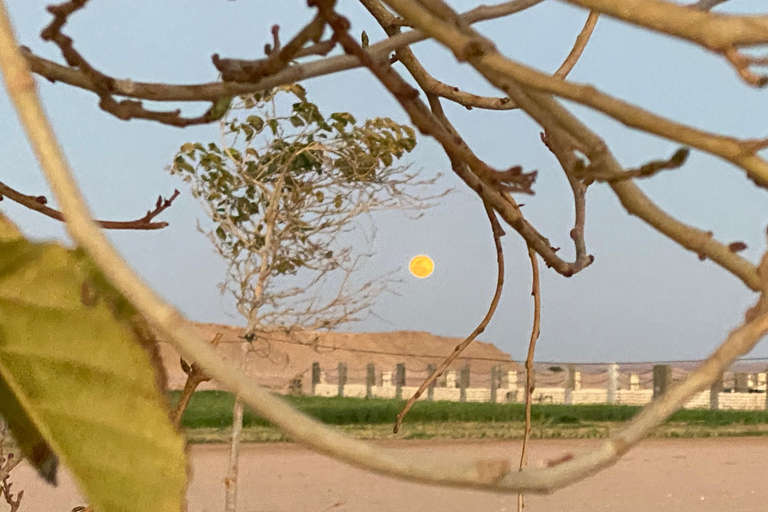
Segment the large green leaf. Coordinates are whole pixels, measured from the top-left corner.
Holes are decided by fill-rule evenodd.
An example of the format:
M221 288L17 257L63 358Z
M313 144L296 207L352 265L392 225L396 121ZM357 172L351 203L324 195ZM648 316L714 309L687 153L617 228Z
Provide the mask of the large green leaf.
M53 485L57 484L58 459L14 394L0 373L0 413L15 436L14 440L29 462L36 467L43 478Z
M54 244L34 244L14 235L0 214L0 374L28 418L77 479L90 503L101 512L177 512L181 509L186 483L186 466L183 440L171 425L165 400L156 382L156 374L147 351L137 341L130 326L115 317L116 306L105 296L99 296L91 285L92 273L76 253ZM0 401L0 414L13 417L6 401ZM29 437L30 432L12 432L17 440Z

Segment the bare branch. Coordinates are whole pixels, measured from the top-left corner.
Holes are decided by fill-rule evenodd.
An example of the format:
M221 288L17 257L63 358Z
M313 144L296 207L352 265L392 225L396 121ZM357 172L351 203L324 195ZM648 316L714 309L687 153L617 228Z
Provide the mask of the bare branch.
M530 260L532 271L532 289L531 294L534 298L534 314L533 323L525 365L526 373L525 416L525 422L524 435L519 467L521 471L527 466L527 446L529 442L532 427L531 422L531 406L533 393L535 389L534 369L533 365L536 345L540 332L541 304L539 270L536 252L528 245L528 255ZM524 498L522 492L518 496L518 511L524 509Z
M261 91L311 78L356 68L362 65L355 56L342 55L304 64L292 65L272 76L264 78L257 83L214 82L189 85L137 82L131 80L107 77L110 88L110 94L123 97L155 101L192 102L203 101L217 102L233 97ZM59 82L101 94L100 84L87 73L80 69L64 66L35 55L27 48L21 47L32 71L52 82ZM472 23L505 17L534 6L544 0L514 0L491 6L481 6L464 13L461 18ZM367 51L376 60L388 59L390 53L402 47L425 40L428 36L417 30L411 30L370 46ZM298 56L328 53L330 42L320 42L313 51L312 46L299 52ZM231 59L232 66L247 65L248 61L239 61ZM219 119L211 117L210 122Z
M756 75L746 70L746 62L739 58L738 48L768 43L768 15L756 16L746 16L714 14L707 11L721 2L704 2L702 10L662 0L624 0L620 2L613 0L566 0L569 2L613 17L628 22L696 43L716 53L724 55L734 66L745 81L753 86L762 87L768 84L768 77Z
M8 477L10 473L17 465L21 463L24 459L23 455L11 452L3 457L5 461L0 461L0 481L4 481Z
M750 67L754 65L765 66L768 62L768 57L754 57L740 53L737 49L731 48L724 51L723 54L732 65L744 81L756 87L762 87L768 84L768 75L761 75L752 71Z
M308 41L312 40L318 43L322 35L325 25L324 21L320 17L316 17L299 32L287 45L280 47L278 35L278 26L273 27L274 47L266 59L251 61L224 59L220 58L218 54L214 54L212 58L213 64L221 72L223 81L246 82L255 83L265 77L273 75L281 71L295 59Z
M486 202L492 206L506 222L522 236L542 257L547 265L563 276L570 277L581 271L592 263L593 257L587 254L585 248L577 246L577 258L572 262L568 262L557 256L557 249L553 248L549 240L537 231L525 218L517 204L511 196L503 194L492 188L487 186L459 160L451 158L452 170L473 190ZM452 133L455 131L450 122L445 115L437 97L433 95L427 95L433 112L444 127Z
M563 63L553 76L564 80L577 63L588 43L593 32L599 17L599 13L595 11L590 11L589 15L582 30L577 37L575 44L567 57Z
M597 181L613 182L631 179L642 178L648 178L656 175L663 170L679 169L685 162L690 152L689 148L681 148L674 153L669 159L661 160L655 160L647 163L636 169L629 169L620 173L609 172L601 175L600 171L594 171L589 166L576 169L576 175L588 182Z
M563 131L549 125L541 135L541 140L550 151L554 154L565 174L574 197L574 226L570 232L570 236L574 243L576 261L587 261L592 262L594 258L587 253L585 238L586 210L586 193L588 184L582 181L576 174L576 169L582 164L575 150L584 151L584 147Z
M61 30L68 20L69 16L85 6L88 0L71 0L62 4L49 6L48 10L54 17L51 23L42 31L41 38L47 41L53 41L60 49L67 63L71 66L80 70L84 76L92 85L92 89L100 98L99 107L122 120L139 119L153 120L170 125L180 127L209 123L218 119L226 112L227 97L219 97L203 115L193 118L185 118L180 115L180 110L170 111L151 111L144 108L141 102L137 101L125 100L119 102L114 99L113 95L119 92L117 88L118 81L98 71L75 49L71 38L63 34Z
M502 185L509 183L508 179L519 179L520 171L517 167L501 172L490 168L473 154L445 118L437 119L415 96L416 91L389 67L372 62L359 45L346 33L347 22L333 12L334 20L331 24L339 34L337 38L345 48L361 57L411 116L412 120L422 131L438 138L452 162L452 168L461 178L499 213L505 221L522 235L539 253L550 266L563 275L570 276L589 265L593 258L585 256L574 263L568 263L558 257L548 240L539 233L525 220L516 204L504 188L497 190L495 186L503 178ZM479 175L495 177L490 183L483 181ZM429 99L433 109L440 108L438 103L433 105L433 94Z
M457 103L469 109L476 108L491 110L511 110L519 108L509 97L494 97L480 96L467 92L438 80L428 73L410 48L406 46L396 50L397 58L408 70L423 90L427 93L436 95ZM591 13L585 25L569 55L553 76L564 79L574 66L583 52L596 24L598 17L597 13ZM400 33L401 19L395 16L381 4L380 0L361 0L361 2L377 20L391 38Z
M325 2L319 2L318 7L334 31L335 37L348 53L354 55L363 62L392 94L406 111L414 124L422 133L431 135L442 145L446 152L466 163L474 173L494 186L509 192L532 193L531 187L536 175L535 172L523 172L519 165L504 171L495 170L476 156L463 141L448 133L434 118L430 111L418 98L418 91L412 87L386 64L378 63L347 33L349 22L325 6Z
M181 357L180 362L183 371L188 375L181 395L171 416L172 423L178 430L181 425L184 413L192 396L199 385L204 382L211 380L200 367L196 362L190 365ZM223 337L222 333L218 332L210 342L211 347L216 348Z
M406 46L396 50L397 60L402 63L424 91L429 94L433 94L451 100L468 108L479 108L493 110L508 110L517 109L516 105L507 98L478 96L442 82L429 74L416 57L412 50ZM359 0L377 20L387 34L391 37L401 33L400 28L399 18L395 16L378 0Z
M461 354L485 329L494 315L500 299L504 283L504 258L501 237L505 234L499 223L494 210L485 204L486 214L491 224L497 260L497 281L495 291L488 310L480 323L468 337L456 346L454 350L420 386L397 416L393 430L394 434L398 432L405 416L422 394Z
M614 180L608 183L623 205L630 214L636 215L653 227L685 248L694 252L702 259L709 258L738 277L750 288L756 291L761 289L760 279L754 265L734 252L726 245L715 240L712 232L701 230L684 224L659 208L630 180ZM526 111L541 123L547 123L546 116L555 116L559 124L568 131L573 138L580 141L584 146L584 152L590 160L592 169L598 169L600 174L613 174L620 177L624 171L601 139L551 97L537 93L531 96L533 103L527 106Z
M175 190L173 195L166 200L159 196L154 209L149 211L142 218L132 221L96 221L103 229L126 230L153 230L162 229L168 226L168 222L153 222L152 220L171 206L173 202L179 195L179 191ZM26 207L53 219L63 222L65 221L64 217L61 212L50 207L46 206L47 200L46 196L36 196L26 195L19 192L0 181L0 200L6 197L11 200Z
M471 30L465 33L453 23L448 23L434 16L414 3L403 0L385 0L399 12L407 14L413 23L452 50L459 60L467 60L492 83L502 77L513 78L523 86L553 94L593 108L606 114L628 126L678 142L724 158L745 170L750 179L760 186L768 188L768 163L753 152L754 142L741 140L696 129L652 113L601 92L592 86L578 84L557 79L502 56L495 49L494 44Z
M402 0L386 0L416 25L432 32L436 38L460 55L477 48L478 56L468 56L470 63L492 83L503 90L543 127L558 125L586 147L586 154L592 163L608 172L619 174L623 171L602 140L552 98L539 92L523 90L517 80L517 73L504 73L496 69L495 65L486 65L487 61L507 64L511 62L496 53L492 44L470 30L467 34L456 28L456 23L447 23L412 3ZM714 241L711 233L695 229L680 222L660 209L647 198L637 186L625 180L610 185L628 211L639 216L658 230L701 257L708 257L737 276L748 286L754 290L759 290L759 279L754 266L750 262L729 250L727 246ZM768 172L768 164L754 154L746 161L739 159L742 168L749 169L750 165L757 164ZM566 82L547 77L546 81L562 85ZM450 7L445 6L443 12L451 13ZM534 244L535 249L546 258ZM713 142L708 135L707 142ZM740 143L735 143L737 148L741 147Z
M20 504L24 494L24 490L19 491L15 496L12 492L11 488L13 484L9 480L7 475L0 483L0 490L6 502L10 507L9 512L16 512L19 510Z

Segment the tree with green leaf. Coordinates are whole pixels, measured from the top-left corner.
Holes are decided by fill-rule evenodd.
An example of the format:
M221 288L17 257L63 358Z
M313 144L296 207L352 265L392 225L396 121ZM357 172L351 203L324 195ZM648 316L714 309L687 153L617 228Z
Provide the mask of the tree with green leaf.
M386 274L359 283L354 274L371 254L352 246L352 238L371 224L371 213L384 210L399 210L419 214L437 197L423 193L435 180L420 180L404 166L395 164L416 146L415 131L388 118L376 118L360 123L346 111L324 116L298 83L239 98L221 122L221 143L184 143L169 169L189 183L193 195L200 200L213 226L205 233L229 266L223 288L233 294L239 311L247 321L246 338L250 341L271 330L331 329L360 319L392 281ZM238 438L242 423L242 402L235 402L231 458L227 484L227 511L235 510Z
M416 146L414 130L384 117L358 123L350 113L334 113L326 117L306 97L304 89L297 84L242 98L221 123L222 143L184 143L169 169L183 178L200 201L213 225L206 235L230 267L224 288L232 293L251 330L280 328L329 329L360 318L359 314L368 310L385 283L379 279L354 286L350 278L369 254L354 251L348 233L364 227L372 212L387 210L420 212L429 207L437 196L426 196L423 192L435 180L418 180L406 167L394 164ZM315 292L325 287L323 299ZM329 296L328 286L336 288Z

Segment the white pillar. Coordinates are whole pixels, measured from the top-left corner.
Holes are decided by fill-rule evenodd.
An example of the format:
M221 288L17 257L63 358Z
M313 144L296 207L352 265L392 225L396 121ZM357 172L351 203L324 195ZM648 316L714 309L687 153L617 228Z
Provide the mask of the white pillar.
M576 390L580 390L581 388L581 372L575 370L574 375L574 389Z
M382 375L382 386L387 388L392 386L392 371L384 371Z
M456 372L453 370L451 370L446 373L446 387L449 388L455 388L456 386Z
M618 386L619 369L619 365L615 363L609 365L608 372L608 379L607 402L609 404L615 404L616 402Z
M635 373L631 373L630 376L630 390L633 391L638 391L640 388L639 374Z
M508 371L507 388L509 390L516 390L517 388L517 372L515 371Z

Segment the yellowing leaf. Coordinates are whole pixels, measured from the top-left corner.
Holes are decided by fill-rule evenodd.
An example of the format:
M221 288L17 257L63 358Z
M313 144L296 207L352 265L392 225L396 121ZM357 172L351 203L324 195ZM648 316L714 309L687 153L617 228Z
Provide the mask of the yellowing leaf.
M16 437L15 442L32 465L37 468L41 476L51 484L57 485L57 478L58 460L49 445L43 438L31 419L27 414L0 373L0 414Z
M83 285L87 274L74 253L54 244L34 244L25 240L0 237L0 374L31 422L77 479L90 503L101 512L178 512L182 505L186 482L186 466L183 440L171 425L165 400L155 381L155 375L149 356L133 337L130 328L115 319L104 298L83 300ZM0 410L4 415L7 403L2 401ZM24 438L23 433L14 432L15 439Z

